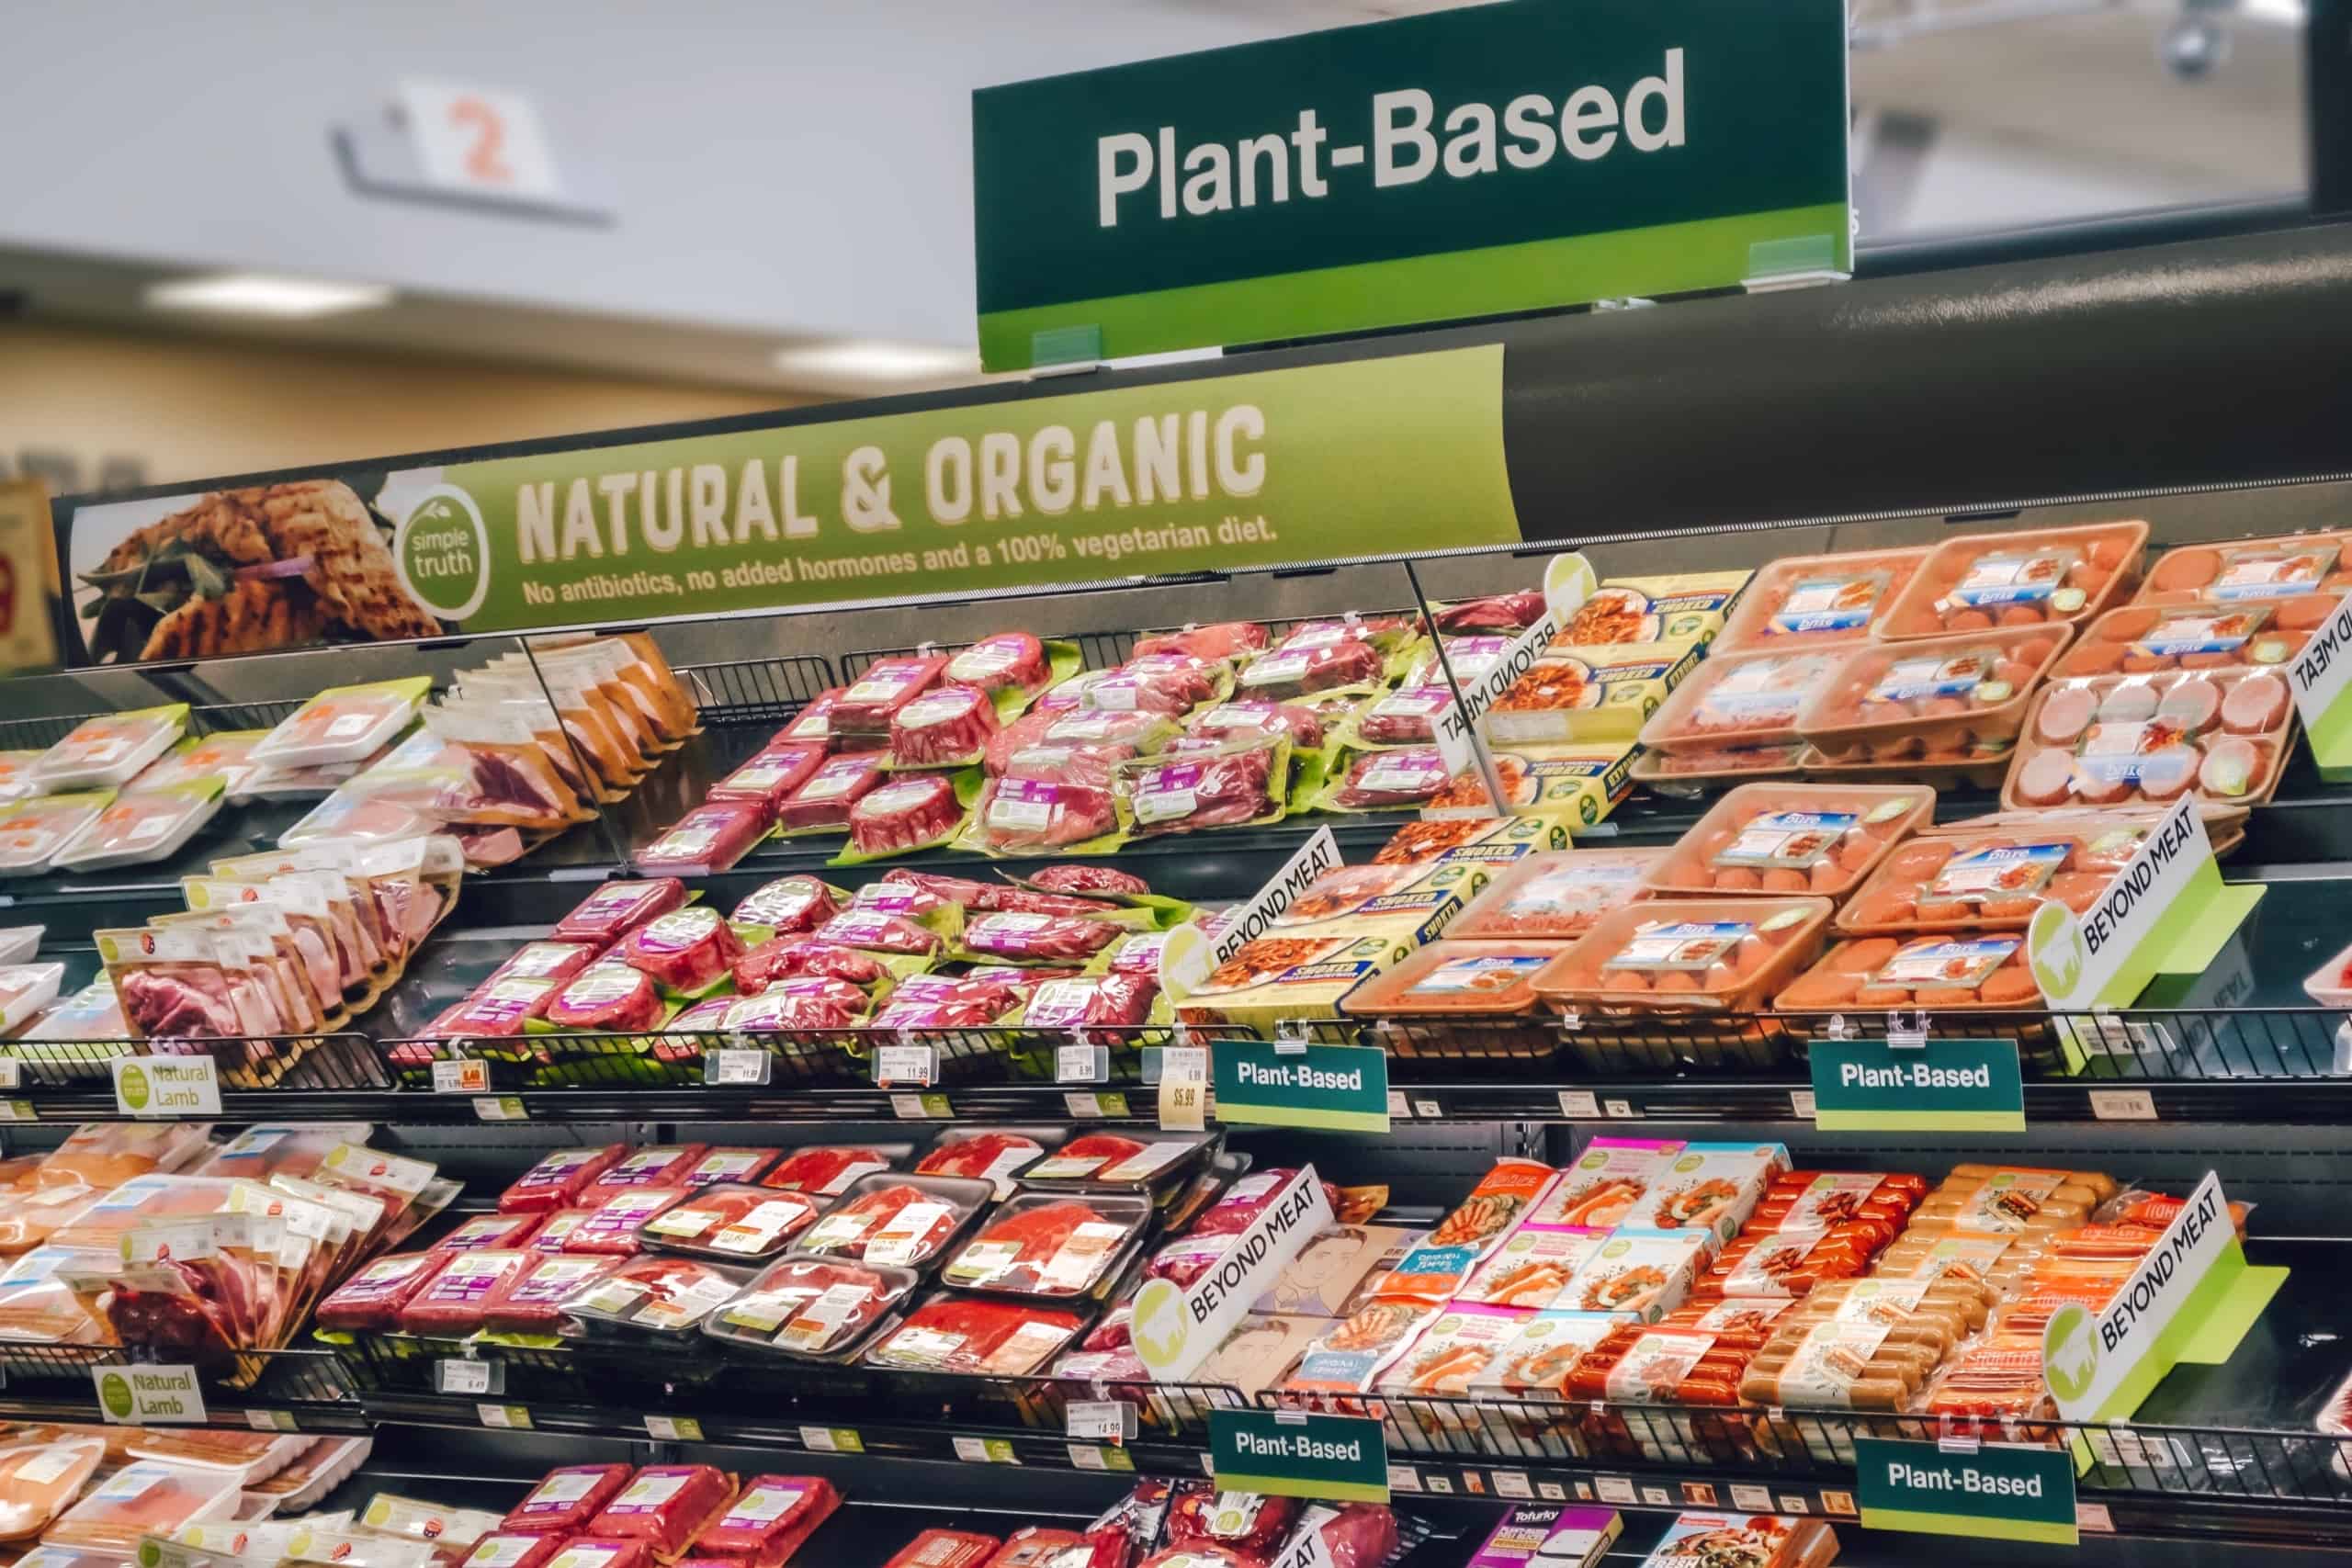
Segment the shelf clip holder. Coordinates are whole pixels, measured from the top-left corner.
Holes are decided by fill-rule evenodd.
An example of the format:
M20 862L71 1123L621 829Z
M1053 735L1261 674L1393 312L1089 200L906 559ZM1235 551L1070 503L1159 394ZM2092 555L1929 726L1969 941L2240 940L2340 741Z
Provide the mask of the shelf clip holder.
M1924 1049L1928 1032L1928 1015L1926 1010L1918 1009L1906 1015L1904 1010L1891 1010L1888 1015L1887 1042L1891 1049Z

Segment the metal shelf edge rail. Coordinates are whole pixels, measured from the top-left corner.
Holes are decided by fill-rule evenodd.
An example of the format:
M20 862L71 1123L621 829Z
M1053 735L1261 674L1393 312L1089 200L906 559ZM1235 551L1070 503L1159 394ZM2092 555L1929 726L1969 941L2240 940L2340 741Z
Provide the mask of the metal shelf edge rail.
M237 1350L226 1361L207 1363L201 1370L207 1425L238 1427L270 1425L254 1416L264 1411L283 1415L303 1431L367 1429L355 1383L340 1359L330 1351L303 1348ZM118 1347L0 1343L0 1411L13 1416L94 1422L100 1419L93 1374L102 1369L136 1367L153 1361Z

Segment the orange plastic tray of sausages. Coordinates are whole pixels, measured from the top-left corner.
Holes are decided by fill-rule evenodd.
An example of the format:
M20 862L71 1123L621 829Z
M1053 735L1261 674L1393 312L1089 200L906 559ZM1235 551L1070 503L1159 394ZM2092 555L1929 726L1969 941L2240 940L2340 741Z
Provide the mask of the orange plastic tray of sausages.
M1556 1010L1592 1004L1634 1010L1695 1009L1753 1010L1818 953L1834 906L1826 897L1664 898L1611 911L1533 979L1532 989Z
M2200 603L2175 605L2139 604L2108 611L2086 629L2082 639L2061 659L2054 673L2064 677L2275 666L2289 663L2336 607L2337 597L2324 593L2308 593L2265 602Z
M2226 804L2251 804L2267 799L2276 789L2296 716L2285 676L2274 671L2241 670L2099 677L2055 682L2038 694L2004 786L2001 804L2012 810L2066 805L2167 805L2187 794Z
M1887 786L1758 783L1738 786L1721 798L1649 869L1643 882L1655 894L1705 896L1728 893L1814 894L1836 897L1850 893L1895 845L1932 819L1936 792L1922 785Z
M2037 828L1926 835L1896 848L1839 911L1835 927L1841 936L1899 936L1984 930L2024 930L2043 900L2054 898L2084 913L2135 851L2158 818L2143 813L2140 821L2119 820L2113 825Z
M1939 545L1876 627L1873 636L1885 640L1932 637L2003 626L2077 625L2090 620L2117 602L2137 582L2149 531L2145 521L2118 521L2069 527L2033 529L1956 537Z
M2330 531L2180 547L2165 552L2151 569L2134 604L2173 605L2201 603L2248 604L2319 592L2333 600L2352 590L2352 531Z
M1889 761L1922 758L1961 761L1990 745L2014 739L2021 730L2032 693L2051 670L2069 637L2064 627L2017 626L1872 646L1856 654L1801 712L1796 726L1809 742L1833 762Z
M1829 1011L1847 1008L1879 1009L1932 1008L1939 1011L2036 1009L2043 999L2028 964L2023 932L1984 932L1913 938L1867 937L1841 941L1807 973L1775 997L1773 1010L1787 1012Z
M1905 548L1783 558L1759 569L1712 644L1711 654L1807 649L1860 643L1888 611L1930 553L1929 546Z

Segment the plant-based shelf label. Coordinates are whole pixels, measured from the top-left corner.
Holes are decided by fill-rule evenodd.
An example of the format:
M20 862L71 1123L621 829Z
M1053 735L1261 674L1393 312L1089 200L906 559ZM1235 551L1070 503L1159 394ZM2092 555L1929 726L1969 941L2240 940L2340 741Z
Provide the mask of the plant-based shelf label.
M1501 345L1489 345L851 418L807 416L763 427L493 457L389 473L322 470L311 479L318 513L350 523L350 547L379 578L387 613L336 634L386 639L763 610L1255 567L1427 549L1431 518L1444 517L1448 546L1515 543L1521 536L1504 465ZM174 562L209 562L199 498L186 494L75 506L63 538L86 663L145 658L158 604L197 594L242 565L224 558L195 585L158 566L143 599L125 597L143 569L106 566L111 554L156 538ZM388 549L369 511L395 525ZM293 577L246 587L272 593Z
M2127 1280L2098 1312L2075 1303L2059 1306L2046 1325L2042 1349L2043 1371L2062 1417L2072 1422L2092 1422L2128 1418L2174 1366L2184 1360L2215 1365L2225 1360L2289 1273L2286 1269L2249 1267L2218 1176L2209 1172Z
M1902 1441L1857 1437L1854 1440L1860 1523L1868 1529L2073 1545L2078 1542L2074 1465L2068 1453L2057 1448Z
M1136 1296L1132 1318L1134 1344L1147 1369L1156 1381L1182 1382L1203 1363L1296 1258L1306 1243L1336 1223L1314 1167L1308 1165L1264 1203L1250 1224L1189 1290L1168 1280L1148 1280Z
M1815 1039L1809 1047L1815 1123L1823 1131L1910 1131L2023 1132L2025 1123L2018 1044L2013 1039L1930 1039L1920 1046L1896 1046L1883 1039L1849 1040Z
M2052 1010L2084 1010L2101 1006L2129 1006L2156 974L2201 974L2267 889L2260 884L2223 884L2195 798L2184 796L2153 829L2086 913L2079 917L2055 899L2042 903L2028 928L2027 951L2033 976ZM2071 1031L2061 1032L2071 1057L2081 1059Z
M1724 0L1591 0L1577 5L1483 6L978 90L973 107L977 268L983 367L989 369L1364 330L1850 270L1846 11L1831 0L1745 7Z
M127 1116L160 1118L218 1116L222 1113L217 1069L210 1056L153 1055L114 1058L112 1066L117 1111Z
M1379 1048L1310 1044L1303 1050L1280 1051L1273 1043L1258 1041L1217 1041L1212 1045L1217 1120L1225 1122L1386 1133L1390 1126L1386 1052Z
M194 1365L101 1366L91 1369L103 1419L113 1424L204 1424L208 1418L203 1392Z
M1389 1496L1389 1473L1382 1424L1375 1419L1277 1411L1218 1409L1210 1414L1210 1464L1221 1495L1244 1493L1338 1501L1385 1503Z

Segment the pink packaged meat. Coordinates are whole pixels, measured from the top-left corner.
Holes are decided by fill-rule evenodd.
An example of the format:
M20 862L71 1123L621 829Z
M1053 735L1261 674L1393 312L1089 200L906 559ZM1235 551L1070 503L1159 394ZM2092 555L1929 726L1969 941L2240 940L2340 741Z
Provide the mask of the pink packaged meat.
M1261 656L1240 672L1237 694L1244 697L1281 701L1340 688L1375 688L1385 677L1385 660L1380 651L1367 641L1352 637L1322 646L1284 648Z
M822 744L801 742L781 746L771 745L726 776L708 790L708 800L744 800L759 806L773 821L785 800L823 765L828 754Z
M1026 1028L1088 1028L1143 1025L1148 1021L1159 991L1156 977L1136 975L1111 974L1056 979L1036 987L1022 1020Z
M623 963L650 976L670 991L684 993L698 991L720 976L747 951L741 939L714 907L695 904L671 912L629 931L614 951Z
M620 1190L633 1188L683 1185L700 1160L709 1153L709 1145L699 1143L677 1145L653 1145L634 1149L605 1169L594 1183L582 1189L578 1201L583 1206L594 1207Z
M551 1471L503 1519L501 1529L532 1534L571 1534L585 1529L593 1517L624 1488L633 1472L628 1464L563 1466Z
M662 1020L666 1010L652 977L622 963L602 962L566 983L548 1001L545 1017L559 1029L603 1032L618 1032L650 1029Z
M492 972L485 985L510 979L560 981L567 980L589 967L599 954L600 945L590 942L566 941L540 941L526 943Z
M1142 837L1278 819L1284 811L1288 771L1276 765L1287 760L1287 737L1261 736L1228 743L1216 752L1168 759L1141 759L1119 764L1117 787L1132 821L1132 834Z
M989 740L1000 728L998 711L988 693L969 685L941 685L906 703L892 716L889 727L889 754L893 766L903 768L956 768L980 761Z
M422 1032L423 1038L447 1040L470 1036L500 1038L521 1034L527 1020L542 1016L561 983L556 980L510 977L487 980L472 994L441 1012Z
M499 1199L498 1211L508 1213L538 1213L570 1206L583 1190L625 1156L625 1145L612 1144L600 1146L559 1149L545 1156L528 1171L507 1187Z
M990 854L1019 855L1055 852L1110 834L1117 828L1114 796L1109 787L1075 782L1008 777L989 781L977 803L967 843Z
M390 1254L368 1262L321 1302L313 1316L319 1329L334 1332L389 1331L396 1325L401 1307L437 1273L442 1258L425 1252Z
M1150 634L1137 639L1133 652L1137 656L1170 652L1185 653L1203 659L1229 660L1266 649L1272 643L1271 634L1265 626L1250 622L1230 622L1191 626L1179 629Z
M520 1249L485 1249L452 1255L421 1290L413 1294L397 1314L401 1330L411 1334L452 1337L472 1334L481 1328L485 1303L495 1290L521 1273L533 1260L533 1254Z
M1281 732L1289 735L1295 749L1315 749L1324 744L1325 728L1321 717L1314 709L1302 704L1255 700L1239 700L1218 705L1195 717L1187 727L1188 738L1220 740Z
M1355 759L1343 784L1332 796L1332 803L1345 809L1363 810L1426 805L1444 788L1450 778L1449 771L1435 747L1416 747L1365 754Z
M712 1521L734 1495L734 1485L729 1475L707 1464L645 1466L590 1522L592 1535L645 1540L657 1556L671 1557L680 1552L707 1522Z
M1177 650L1136 655L1119 669L1086 688L1082 705L1101 711L1153 713L1173 716L1183 715L1217 695L1224 670L1223 664Z
M819 976L808 976L776 981L757 996L738 998L730 1004L719 1028L727 1032L750 1033L801 1032L852 1027L865 1018L872 1000L865 989L839 979Z
M566 1254L628 1258L639 1252L638 1233L646 1223L687 1196L688 1190L682 1186L630 1188L614 1193L564 1235L561 1246Z
M464 1221L433 1245L432 1250L444 1254L526 1247L543 1216L535 1213L481 1214Z
M482 1327L487 1332L553 1335L562 1330L561 1303L591 1288L620 1265L617 1258L555 1254L534 1247L529 1267L498 1285L482 1304Z
M807 976L831 977L864 988L876 986L889 973L884 965L866 953L808 936L779 936L748 951L735 961L733 971L737 991L747 997L758 996L781 979Z
M597 888L560 921L550 934L553 939L608 945L630 929L687 902L686 886L674 876L650 880L613 882Z
M939 682L948 660L938 655L913 655L881 660L871 665L844 691L830 715L832 730L845 734L886 735L898 710Z
M697 1190L723 1182L752 1182L763 1176L783 1156L777 1148L720 1145L714 1145L694 1162L682 1178L684 1185Z
M851 850L860 854L876 855L904 852L942 843L953 837L964 816L952 779L937 774L901 775L867 792L852 807L848 819Z
M816 931L818 941L867 952L910 956L936 956L944 948L944 939L935 931L901 917L853 909L835 917Z
M841 906L835 889L812 875L790 875L771 881L745 897L734 908L731 918L741 924L768 927L779 935L809 931L837 912Z
M1074 863L1043 867L1030 874L1027 879L1033 886L1052 892L1069 895L1094 894L1148 896L1151 889L1142 877L1102 864Z
M959 940L962 949L978 958L1003 963L1082 963L1125 933L1124 929L1104 920L1020 912L999 912L978 915L967 921Z
M840 1494L831 1482L820 1476L756 1475L746 1482L741 1492L695 1540L692 1549L697 1555L722 1559L743 1568L780 1568L840 1505Z
M778 806L775 815L777 828L784 832L805 832L846 827L852 807L861 796L876 786L885 776L883 752L861 752L832 757Z
M732 866L770 833L773 817L766 804L744 800L715 800L691 810L651 843L636 851L633 859L638 870L698 875L715 874Z
M951 657L943 673L947 682L975 687L991 694L1007 690L1035 694L1052 683L1051 660L1042 640L1027 633L1012 631L986 637Z

